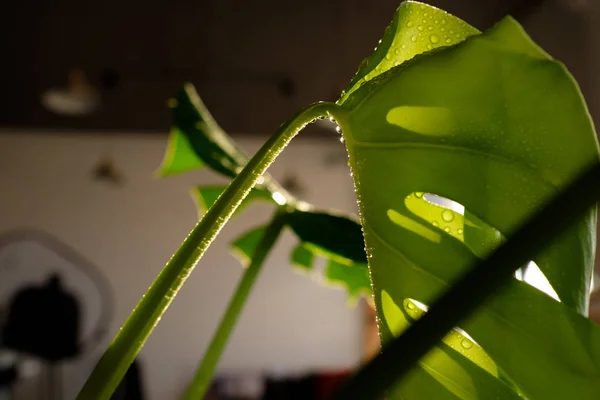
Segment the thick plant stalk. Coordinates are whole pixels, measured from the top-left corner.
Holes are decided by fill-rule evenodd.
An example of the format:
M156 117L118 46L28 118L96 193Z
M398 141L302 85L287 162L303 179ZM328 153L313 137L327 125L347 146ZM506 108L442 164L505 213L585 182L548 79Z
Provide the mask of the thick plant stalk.
M211 383L218 362L236 324L249 294L267 257L279 236L285 224L283 218L286 212L284 208L279 208L265 232L252 257L251 263L245 271L237 287L218 328L215 333L203 358L184 397L185 400L192 400L203 399Z
M341 109L333 103L314 103L300 111L284 124L277 131L258 151L194 228L151 285L100 360L77 397L78 400L108 400L120 382L127 370L138 354L146 340L199 260L240 203L247 195L258 179L297 133L306 125L316 119L327 117L334 113L339 113Z
M480 262L453 285L451 289L440 297L424 316L408 328L403 334L388 345L385 350L363 368L333 396L331 400L379 400L392 385L400 380L453 328L472 313L483 303L509 283L512 279L515 271L538 254L595 204L600 197L600 164L596 163L579 176L563 191L522 225L508 240L486 259Z

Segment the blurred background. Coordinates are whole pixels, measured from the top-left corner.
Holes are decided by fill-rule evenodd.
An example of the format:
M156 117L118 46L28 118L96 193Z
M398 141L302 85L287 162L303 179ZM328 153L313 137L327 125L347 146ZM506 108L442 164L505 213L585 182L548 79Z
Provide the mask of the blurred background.
M162 2L108 0L98 3L58 0L5 3L0 18L0 99L0 324L6 328L0 342L0 399L72 399L109 342L151 282L197 220L197 212L187 192L194 185L226 182L207 170L159 180L153 176L164 154L171 117L166 103L186 81L192 82L219 123L250 153L299 108L317 100L334 101L352 77L360 61L370 53L390 21L400 0L305 0L299 1L181 0ZM219 366L212 399L322 399L348 372L377 349L372 313L364 301L348 307L346 292L314 284L315 277L301 275L289 268L289 253L296 239L287 232L269 258ZM180 399L243 270L228 252L227 243L248 229L266 222L272 213L268 206L254 206L227 227L177 297L144 348L115 399ZM567 65L579 83L595 119L600 118L600 2L591 0L433 0L429 1L484 30L508 13L517 18L538 44ZM292 193L321 206L356 213L354 193L343 146L328 124L314 124L296 140L272 168L273 175ZM51 347L39 337L59 338ZM13 350L27 347L30 357Z

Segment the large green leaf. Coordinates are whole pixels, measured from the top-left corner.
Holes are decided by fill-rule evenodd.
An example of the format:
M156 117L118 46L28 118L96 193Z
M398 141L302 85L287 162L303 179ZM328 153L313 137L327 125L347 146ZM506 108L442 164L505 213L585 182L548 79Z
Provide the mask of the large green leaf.
M470 37L458 45L419 55L363 84L342 103L347 112L336 119L344 134L360 202L360 209L379 315L382 324L398 324L398 316L382 315L383 290L399 306L410 298L428 305L478 258L484 256L523 221L532 211L560 189L583 168L599 159L595 133L577 86L565 68L538 48L514 20L507 18L485 34ZM600 399L600 330L581 315L586 313L595 242L595 209L535 260L563 303L559 303L525 283L516 281L462 326L529 399ZM421 194L432 193L458 202L468 210L464 214L431 205ZM444 378L435 367L425 371L446 389ZM384 343L392 338L389 330L381 329ZM414 392L409 399L432 398ZM472 398L463 393L452 392L459 398ZM392 398L409 398L398 394Z

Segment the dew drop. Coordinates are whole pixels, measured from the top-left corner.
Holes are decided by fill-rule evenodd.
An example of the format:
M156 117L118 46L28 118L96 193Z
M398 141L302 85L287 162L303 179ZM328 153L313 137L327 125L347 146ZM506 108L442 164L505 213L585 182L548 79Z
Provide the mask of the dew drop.
M435 28L433 26L429 26L428 29L430 31L431 31Z
M441 22L444 26L446 23L447 23L445 19L442 19Z
M424 19L421 21L426 24L428 22L426 21L428 20Z
M432 49L434 47L430 44L428 44L427 47L428 49Z
M423 192L415 192L415 197L421 199L423 196Z
M397 55L401 52L400 51L397 47L394 52L395 52L396 56ZM405 46L403 45L402 45L403 47Z
M442 211L441 216L444 221L449 222L453 221L455 216L453 211L448 209L446 209Z
M446 30L446 28L442 27L441 30L443 32L447 31Z
M431 224L435 227L439 226L439 223L436 221L432 221Z
M336 129L336 132L341 134L342 132L342 131L341 127L337 126L336 125L335 131Z
M449 227L445 227L444 230L446 233L450 233L451 229Z
M462 232L464 232L462 228L458 228L457 233L460 235L464 233Z
M411 303L413 302L407 301L407 303L406 307L411 310L414 309L414 305Z
M416 42L418 37L417 35L413 35L411 38L412 43L413 42Z
M466 339L463 339L461 342L462 347L466 348L464 349L468 349L472 348L473 345L472 342Z
M446 44L447 42L448 44L452 42L453 41L449 38L447 38L446 40Z
M420 31L423 31L424 27L423 29L423 26L420 25L416 28Z
M439 42L439 37L435 35L431 35L430 37L430 41L434 44Z
M344 143L345 141L343 136L341 136L339 140L340 140L341 143Z
M391 60L392 56L390 54L386 54L385 58L387 59L385 60Z
M434 22L435 24L439 24L439 20L437 18Z
M405 49L406 47L405 43L404 45L403 43L401 46L402 49Z
M413 26L413 23L410 21L405 25L409 28Z
M426 11L423 15L425 16L423 17L427 17L428 15L428 14Z

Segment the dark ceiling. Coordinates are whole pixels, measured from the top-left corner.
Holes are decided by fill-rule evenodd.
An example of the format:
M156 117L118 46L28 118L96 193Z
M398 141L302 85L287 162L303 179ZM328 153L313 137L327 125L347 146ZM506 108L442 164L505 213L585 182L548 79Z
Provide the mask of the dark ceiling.
M0 125L21 128L67 129L80 130L167 132L170 117L165 101L175 93L184 81L193 82L210 109L223 127L232 132L257 133L271 132L298 108L316 100L334 100L353 74L360 60L371 52L391 18L400 0L280 0L258 1L230 0L180 0L165 2L133 0L86 2L67 0L4 3L0 32L5 41L0 72L2 88L2 106L0 110ZM42 107L39 96L47 89L66 85L68 71L76 67L82 68L93 85L100 90L102 102L99 111L84 117L64 117L54 114ZM529 19L556 5L554 1L496 0L437 0L432 3L465 19L480 28L486 28L507 13L513 14L527 26ZM585 53L585 45L577 41L568 51ZM545 42L553 43L563 36L544 33Z

